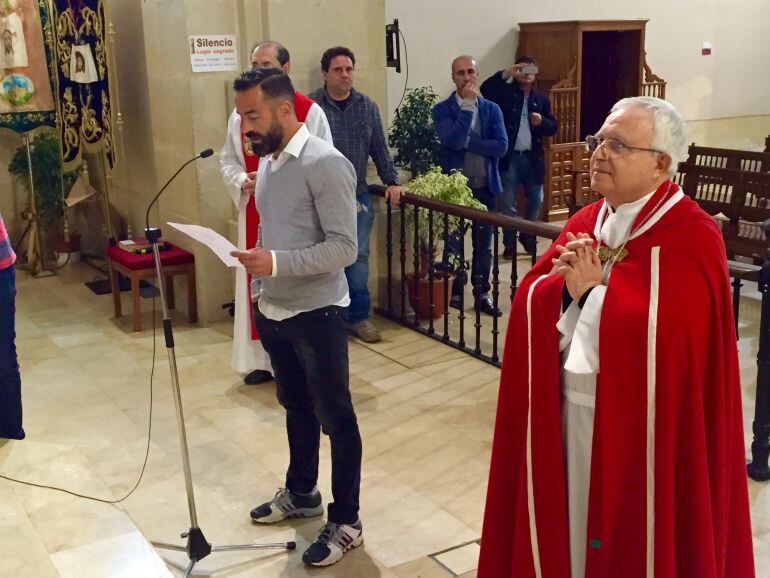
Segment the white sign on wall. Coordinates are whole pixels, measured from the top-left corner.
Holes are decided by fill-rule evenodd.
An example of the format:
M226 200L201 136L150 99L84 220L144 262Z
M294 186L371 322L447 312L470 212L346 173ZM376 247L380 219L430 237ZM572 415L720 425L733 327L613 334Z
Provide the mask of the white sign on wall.
M237 44L235 35L198 35L189 37L189 48L192 70L194 72L205 72L238 71Z

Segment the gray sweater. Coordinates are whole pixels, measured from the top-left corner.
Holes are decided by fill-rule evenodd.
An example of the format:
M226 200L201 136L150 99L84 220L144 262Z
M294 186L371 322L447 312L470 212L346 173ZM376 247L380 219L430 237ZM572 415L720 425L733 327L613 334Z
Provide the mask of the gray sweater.
M332 305L344 299L349 289L343 269L357 259L356 204L355 200L356 176L352 164L330 144L320 138L310 135L297 157L291 156L273 172L267 163L263 163L258 171L256 205L260 216L259 245L275 252L276 276L262 278L261 301L292 311L307 311Z

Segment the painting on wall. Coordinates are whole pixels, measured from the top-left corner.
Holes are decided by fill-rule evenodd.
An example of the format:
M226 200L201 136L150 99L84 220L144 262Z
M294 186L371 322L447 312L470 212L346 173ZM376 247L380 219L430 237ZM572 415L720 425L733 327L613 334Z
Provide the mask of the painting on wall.
M55 126L55 103L52 90L53 58L51 44L52 32L47 2L43 0L0 0L0 127L8 128L17 132L25 132L42 125Z

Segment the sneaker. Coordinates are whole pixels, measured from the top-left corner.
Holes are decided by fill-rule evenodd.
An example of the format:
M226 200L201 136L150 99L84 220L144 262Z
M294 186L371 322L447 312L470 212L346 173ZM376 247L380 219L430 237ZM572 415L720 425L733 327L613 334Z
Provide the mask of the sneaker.
M379 332L369 319L367 319L350 326L349 330L350 334L367 343L375 343L381 341L382 338Z
M304 563L313 566L327 566L338 562L348 550L358 546L363 542L362 526L359 519L354 525L337 524L332 522L327 522L321 530L316 541L307 548L302 557Z
M250 513L251 519L255 522L263 524L269 524L292 518L306 518L322 515L324 510L320 493L317 489L312 494L295 494L284 488L280 488L272 500L254 508Z

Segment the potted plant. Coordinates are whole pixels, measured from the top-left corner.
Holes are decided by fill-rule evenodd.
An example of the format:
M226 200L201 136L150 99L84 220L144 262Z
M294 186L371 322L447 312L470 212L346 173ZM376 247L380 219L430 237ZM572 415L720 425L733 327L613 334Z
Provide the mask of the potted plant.
M440 143L433 124L432 110L439 96L430 87L421 87L407 90L403 102L396 111L394 120L389 132L389 144L397 150L394 160L395 165L411 172L413 178L423 174L439 163Z
M42 226L42 232L49 245L53 245L57 253L68 253L80 251L80 235L72 231L67 238L64 231L64 204L62 198L62 191L69 191L78 176L79 170L62 173L62 169L59 142L56 136L49 131L39 133L31 140L30 151L37 214ZM26 146L21 146L16 151L8 167L9 172L30 192L30 172Z
M415 284L415 273L407 273L407 288L410 302L418 317L439 319L445 308L446 302L445 272L436 272L432 264L437 260L438 248L445 243L444 219L442 214L435 214L430 218L427 210L411 205L407 205L402 216L412 234L417 234L420 251L419 276ZM450 204L485 210L485 206L473 196L466 177L459 170L445 175L439 168L434 166L426 173L408 182L404 189L411 194L441 201ZM460 218L449 214L448 221L447 234L455 233L459 227ZM444 269L455 270L459 264L458 255L448 255ZM430 303L431 285L433 293L432 302L434 306L431 311ZM415 231L414 212L417 211L417 226ZM433 270L433 282L428 276ZM428 242L433 239L433 246Z

